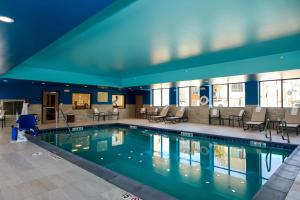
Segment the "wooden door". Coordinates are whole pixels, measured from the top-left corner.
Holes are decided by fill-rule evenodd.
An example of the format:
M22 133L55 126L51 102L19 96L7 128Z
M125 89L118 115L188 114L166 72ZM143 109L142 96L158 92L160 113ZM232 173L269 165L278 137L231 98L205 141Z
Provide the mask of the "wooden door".
M135 98L135 105L136 113L139 113L141 108L143 107L143 95L136 95Z
M42 122L45 123L54 123L56 118L56 112L58 112L58 93L56 92L49 92L45 91L44 93L43 91L43 96L42 117Z

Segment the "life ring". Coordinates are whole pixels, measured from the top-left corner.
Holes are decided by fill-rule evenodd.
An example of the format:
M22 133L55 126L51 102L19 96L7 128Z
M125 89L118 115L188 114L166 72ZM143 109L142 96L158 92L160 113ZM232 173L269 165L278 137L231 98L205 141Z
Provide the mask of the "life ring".
M200 104L203 105L207 105L209 101L208 97L206 96L201 96L200 99Z
M200 148L201 155L207 156L208 154L209 156L209 149L207 147L203 146Z

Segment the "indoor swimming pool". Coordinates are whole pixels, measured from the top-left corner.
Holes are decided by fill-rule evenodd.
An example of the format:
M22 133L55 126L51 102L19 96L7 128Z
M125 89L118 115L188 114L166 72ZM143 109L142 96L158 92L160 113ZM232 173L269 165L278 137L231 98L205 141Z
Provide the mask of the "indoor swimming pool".
M151 130L142 128L119 125L89 128L80 128L70 134L66 131L49 131L41 134L40 138L44 141L56 146L118 173L170 195L178 199L212 199L216 200L227 199L251 199L261 187L279 167L290 154L293 151L285 148L272 148L266 147L264 143L239 143L217 139L202 138L188 133L176 134L159 130Z

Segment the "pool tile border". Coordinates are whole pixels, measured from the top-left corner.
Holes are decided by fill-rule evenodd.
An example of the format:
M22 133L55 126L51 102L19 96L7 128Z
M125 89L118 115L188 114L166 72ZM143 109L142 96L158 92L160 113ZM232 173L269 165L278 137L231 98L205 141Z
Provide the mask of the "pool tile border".
M218 136L204 133L192 132L188 132L193 134L193 137L216 140L249 145L251 141L265 143L267 148L281 148L288 149L293 151L290 155L278 169L274 173L270 178L253 197L254 200L284 200L286 197L300 171L300 146L292 144L288 144L273 142L242 138L238 138L226 136ZM175 198L164 193L119 174L78 156L45 142L40 140L36 137L30 136L30 141L54 153L84 169L131 193L144 199L175 199ZM161 128L151 127L126 123L112 123L108 124L93 125L81 126L75 126L71 128L85 127L84 129L112 127L111 126L115 125L127 127L134 126L137 128L141 128L151 130L161 131L173 134L180 134L187 131L174 130L166 128ZM45 129L40 131L41 134L51 132L68 131L68 128L58 128L56 129Z
M291 144L266 141L264 141L255 139L239 138L227 136L221 136L204 133L197 132L193 131L189 131L188 133L192 133L193 134L193 138L199 138L229 142L250 145L250 141L251 142L265 143L267 148L277 148L284 149L293 150L298 146L294 144ZM101 128L109 127L117 125L118 126L122 126L126 127L135 126L138 128L141 128L149 130L160 131L180 135L182 131L183 132L187 132L187 131L181 130L177 130L165 128L150 127L148 126L138 125L127 123L117 123L113 122L115 123L103 124L95 125L79 126L75 126L70 128L77 128L84 127L84 129ZM68 132L68 128L57 128L55 129L46 129L40 130L40 134L47 133L53 133L63 131Z
M286 197L291 188L295 181L299 173L300 169L300 146L297 146L297 147L292 153L285 161L275 172L266 183L256 194L253 198L255 200L284 200Z

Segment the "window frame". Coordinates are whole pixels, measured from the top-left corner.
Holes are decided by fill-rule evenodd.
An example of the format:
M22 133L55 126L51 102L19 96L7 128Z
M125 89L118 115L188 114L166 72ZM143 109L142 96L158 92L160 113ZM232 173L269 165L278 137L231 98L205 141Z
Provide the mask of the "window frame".
M300 82L300 78L291 78L289 79L281 79L281 99L282 103L281 101L282 108L294 108L292 107L285 107L283 104L284 100L283 97L284 99L283 91L284 87L283 86L284 84L283 83L284 81L295 80L299 80Z
M238 82L236 83L228 83L228 105L229 108L242 108L246 106L246 82ZM244 102L245 100L244 105L245 106L230 106L230 92L229 87L230 89L229 85L233 85L234 84L243 84L244 88L243 93L244 91Z
M246 106L246 88L245 86L246 82L237 82L235 83L216 84L212 84L212 100L211 98L212 105L211 103L212 107L217 107L219 106L214 106L214 93L213 95L214 90L214 86L217 85L226 85L227 87L227 106L223 106L226 108L242 108ZM234 106L230 106L230 96L229 85L233 85L231 84L244 84L245 104L244 106L237 106L239 107Z
M163 91L164 89L168 89L169 91L169 101L167 105L164 106L169 106L170 104L170 88L159 88L157 89L153 89L151 90L152 94L152 104L151 102L153 108L154 107L162 107L163 105L162 106L163 100ZM156 90L160 90L161 92L160 105L159 106L155 106L154 103L154 92L153 91Z
M181 107L180 104L180 91L179 93L180 88L189 88L188 96L189 95L188 105L184 107L191 107L191 97L190 99L191 93L191 86L185 86L183 87L176 87L178 88L178 92L177 96L178 98L177 107Z
M227 103L228 101L227 106L223 106L225 107L229 107L229 98L228 100L229 96L229 90L228 83L225 84L212 84L212 96L211 94L212 98L212 107L221 107L219 106L214 106L214 86L217 85L226 85L227 87Z
M292 80L290 79L275 79L273 80L269 80L259 81L259 89L258 93L259 101L259 106L262 107L264 106L261 106L261 82L269 82L276 81L280 81L280 85L281 99L280 103L281 105L277 107L264 107L267 108L283 108L283 80Z
M93 94L88 92L72 92L71 94L72 110L81 110L85 110L92 109L93 102L92 104L93 97ZM79 109L74 108L76 109L74 109L73 106L73 94L90 94L90 104L89 108Z
M191 100L192 92L192 88L198 88L199 90L199 100L201 97L201 93L200 95L201 91L201 86L188 86L190 87L189 98L189 107L197 107L201 106L201 101L199 105L192 105L192 98Z

